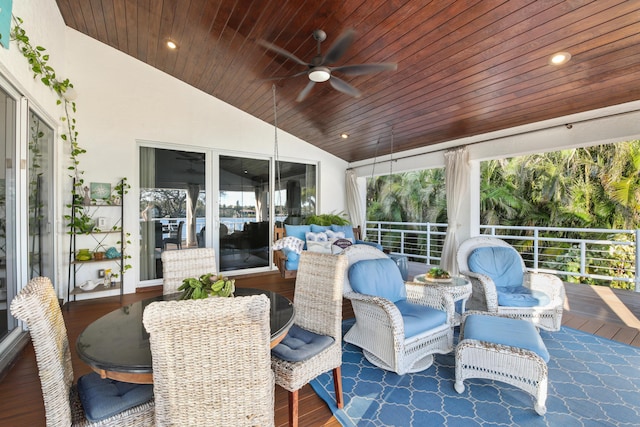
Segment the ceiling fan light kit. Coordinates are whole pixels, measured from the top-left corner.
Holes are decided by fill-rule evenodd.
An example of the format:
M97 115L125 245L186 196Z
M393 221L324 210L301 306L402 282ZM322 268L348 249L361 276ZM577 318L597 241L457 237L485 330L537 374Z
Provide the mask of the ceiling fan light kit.
M327 67L321 67L313 67L308 74L309 79L314 82L324 82L330 79L331 76L330 71Z
M336 62L344 55L355 39L355 31L347 28L336 40L325 55L321 55L321 43L328 37L323 30L315 30L312 35L317 44L317 54L310 62L306 62L284 49L264 40L257 41L260 45L298 64L306 66L309 70L282 77L274 77L267 80L297 77L306 73L309 81L297 97L298 102L303 101L311 91L315 84L328 81L333 88L352 97L361 97L361 92L345 81L335 76L332 72L337 72L347 75L363 75L386 71L394 71L398 68L396 63L375 63L329 67L328 65Z

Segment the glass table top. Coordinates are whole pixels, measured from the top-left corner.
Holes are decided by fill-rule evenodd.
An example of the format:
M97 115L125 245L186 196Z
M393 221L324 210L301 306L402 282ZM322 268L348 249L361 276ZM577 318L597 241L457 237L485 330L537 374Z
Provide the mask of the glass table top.
M76 347L79 357L86 363L95 368L111 371L117 371L131 373L147 373L152 372L152 362L149 341L149 335L142 324L142 313L151 302L177 300L180 294L176 294L164 295L139 301L113 311L91 323L79 336L76 343ZM234 296L243 296L263 294L269 296L271 307L270 311L271 333L271 340L277 339L287 331L293 322L295 310L290 300L283 296L274 292L250 288L236 288Z

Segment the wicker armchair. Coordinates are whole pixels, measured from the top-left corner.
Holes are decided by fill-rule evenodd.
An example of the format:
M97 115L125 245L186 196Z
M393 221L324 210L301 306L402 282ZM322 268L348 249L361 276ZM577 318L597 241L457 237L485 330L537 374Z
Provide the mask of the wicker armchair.
M492 313L497 313L503 316L526 319L534 323L537 327L551 331L560 331L565 294L563 282L557 276L546 273L535 273L527 271L523 260L514 248L503 240L489 236L477 236L464 241L459 247L457 253L457 260L460 273L470 280L473 288L472 295L466 305L467 309L485 311ZM509 248L518 255L523 280L521 285L534 293L545 294L549 302L543 305L519 306L500 304L497 289L493 279L487 275L471 271L468 261L473 252L477 249L489 247Z
M291 333L275 348L272 354L272 364L277 384L289 391L289 426L298 426L298 391L311 380L332 369L338 409L343 407L341 375L342 353L341 331L342 313L342 290L347 260L345 256L324 254L305 251L301 255L296 279L294 295L295 319L292 329L299 328L325 338L330 337L332 342L318 353L302 361L293 361L285 360L274 355L282 346L287 345L287 339Z
M42 390L46 417L46 425L51 427L66 426L148 426L154 424L154 404L152 399L95 422L88 421L82 402L84 390L73 383L74 376L66 327L55 291L49 278L38 277L31 280L11 302L11 312L16 318L25 322L29 329L35 352ZM101 380L96 372L80 377L79 382L86 380L108 387L115 387L124 384L110 380ZM152 385L124 385L145 392L150 399L152 395ZM111 400L117 396L104 396L104 400Z
M274 426L274 377L270 367L270 339L269 302L265 294L247 297L225 298L211 298L200 300L157 302L150 304L143 313L143 323L149 333L152 357L157 426Z
M168 294L177 292L177 288L182 284L182 280L189 277L198 277L203 274L210 273L216 273L217 267L214 248L199 248L180 251L163 251L161 256L163 267L163 294Z
M397 266L392 259L379 258L356 261L349 269L349 285L352 289L345 289L344 297L350 300L356 317L356 322L345 335L344 340L363 349L364 356L373 364L383 369L395 372L400 375L424 370L432 365L434 353L447 354L453 349L453 337L454 303L450 294L441 292L438 288L410 282L404 282Z

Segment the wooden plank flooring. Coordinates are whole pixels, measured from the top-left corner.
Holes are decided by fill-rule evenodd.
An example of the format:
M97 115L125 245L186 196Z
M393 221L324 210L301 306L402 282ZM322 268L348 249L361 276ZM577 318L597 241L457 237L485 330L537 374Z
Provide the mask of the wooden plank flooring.
M564 325L640 347L640 328L628 325L640 319L640 294L612 292L601 296L595 290L576 285L566 284L568 303L563 318ZM44 408L33 348L29 343L0 381L0 426L45 426ZM73 303L63 310L71 343L74 347L76 338L86 325L103 315L119 307L120 303L118 296ZM340 426L326 405L307 384L300 393L300 426ZM236 283L237 287L252 287L273 290L292 299L295 279L282 279L276 272L257 275L238 277ZM275 418L277 427L288 425L287 400L287 392L280 387L276 387ZM156 288L125 296L123 302L128 304L160 293L160 289ZM73 365L76 378L91 371L76 355L74 349L73 354ZM354 316L349 302L345 302L343 313L345 319Z

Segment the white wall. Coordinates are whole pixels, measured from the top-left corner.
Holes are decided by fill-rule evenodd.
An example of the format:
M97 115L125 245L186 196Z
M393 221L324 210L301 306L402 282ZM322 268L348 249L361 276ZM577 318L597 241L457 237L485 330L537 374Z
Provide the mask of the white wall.
M188 147L203 147L221 152L253 154L272 157L274 148L274 130L272 124L266 123L106 45L98 42L74 30L67 29L67 67L72 73L71 78L77 91L79 144L89 151L81 156L81 167L85 172L85 182L113 182L125 175L132 186L125 208L130 210L125 219L125 230L130 231L132 244L127 252L133 256L130 264L134 267L125 277L125 292L133 292L137 284L139 214L137 197L139 188L137 141L152 141ZM278 134L279 159L293 161L319 161L319 196L321 212L345 211L345 171L347 163L281 130Z

